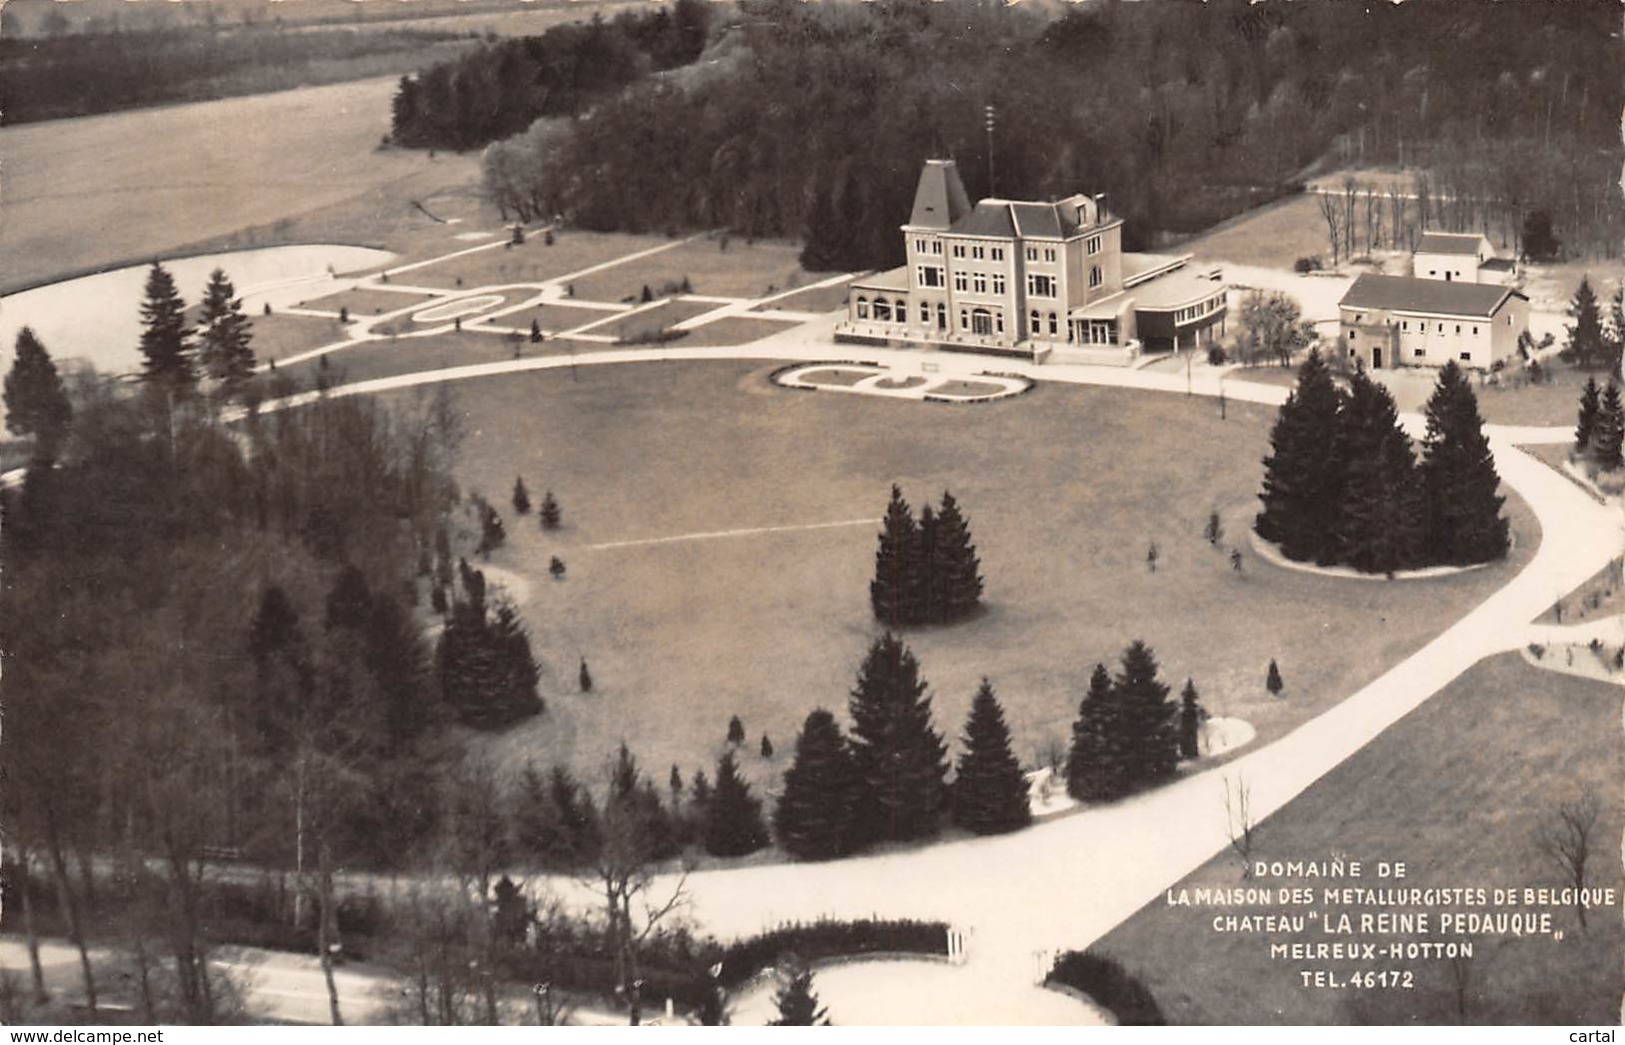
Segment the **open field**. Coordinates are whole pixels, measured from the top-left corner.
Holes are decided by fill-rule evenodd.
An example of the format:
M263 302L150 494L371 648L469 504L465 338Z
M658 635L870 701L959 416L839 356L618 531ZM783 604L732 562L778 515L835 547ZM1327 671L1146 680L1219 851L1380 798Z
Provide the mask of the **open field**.
M595 273L575 282L577 297L615 302L639 296L645 285L658 295L663 287L679 285L686 276L695 294L731 297L758 297L790 287L792 278L805 285L819 278L799 266L799 244L761 240L752 244L735 237L728 240L724 251L721 239L702 238L644 258Z
M1590 783L1602 804L1588 882L1618 890L1625 886L1617 840L1625 823L1617 783L1625 773L1618 687L1541 671L1508 653L1480 663L1257 828L1254 855L1263 860L1326 860L1338 855L1365 863L1369 880L1341 884L1471 887L1561 887L1564 879L1534 841L1560 805ZM1582 932L1572 906L1549 907L1560 936L1463 936L1437 933L1381 939L1472 939L1476 955L1466 963L1465 997L1458 996L1450 961L1379 961L1375 966L1414 969L1415 990L1312 990L1300 986L1298 968L1328 967L1341 978L1367 966L1357 963L1271 961L1267 943L1330 940L1319 926L1303 935L1207 932L1213 913L1276 913L1280 908L1174 908L1159 900L1097 943L1097 948L1121 961L1148 985L1171 1023L1510 1023L1615 1024L1624 979L1617 958L1625 941L1617 906L1593 911ZM1237 858L1226 852L1176 886L1314 885L1318 903L1322 881L1240 880ZM1409 869L1403 884L1374 878L1377 860L1403 861ZM1353 915L1383 908L1348 908Z
M849 280L831 286L813 288L778 298L760 307L768 309L778 309L808 312L826 312L846 308Z
M424 338L370 341L329 354L326 380L332 383L350 383L383 377L515 358L515 340L492 334L464 331ZM562 354L577 346L572 342L549 340L534 345L522 338L516 344L523 357ZM319 360L309 360L281 370L298 380L303 387L310 387L322 370Z
M499 246L471 253L401 275L400 279L415 285L452 289L499 284L538 282L559 278L621 257L640 250L670 245L674 241L661 237L646 237L564 230L557 233L553 245L547 245L543 235L531 233L524 244L516 246ZM620 297L606 297L592 292L578 282L577 297L616 302ZM464 243L464 247L480 245Z
M351 316L356 318L399 311L417 305L424 306L433 299L430 295L375 290L359 287L316 299L299 303L300 307L337 312L346 307Z
M585 333L631 340L650 337L678 323L713 310L717 306L702 302L668 299L643 310L617 318L610 318L593 326Z
M271 316L252 316L252 347L258 360L265 363L340 341L345 338L344 326L336 320L274 312Z
M616 313L611 311L548 303L541 306L496 317L491 322L495 326L528 331L533 320L537 323L543 332L550 335L612 318Z
M1291 196L1236 217L1177 245L1178 251L1194 253L1199 259L1290 270L1297 258L1327 253L1326 227L1313 194Z
M683 339L684 346L709 345L716 346L746 344L774 335L791 327L795 324L746 316L730 316L700 326L689 331Z
M530 596L521 606L543 664L548 714L489 743L509 762L566 759L590 775L623 736L648 766L695 768L716 758L729 714L741 713L753 743L766 731L780 752L774 761L742 760L760 783L782 770L795 732L813 706L843 707L855 667L874 632L866 592L878 517L893 480L916 505L949 487L969 514L987 578L986 611L969 623L907 635L936 691L937 727L956 736L978 677L989 674L1004 701L1022 758L1065 738L1090 669L1138 636L1153 644L1175 686L1192 674L1213 714L1249 720L1267 741L1367 682L1501 584L1539 542L1521 502L1511 506L1518 541L1513 563L1444 580L1395 584L1344 581L1270 568L1244 549L1270 410L1237 403L1223 422L1205 401L1111 390L1042 385L1025 397L971 408L773 389L767 365L687 363L609 366L463 382L453 387L469 424L459 479L503 505L516 474L535 492L551 488L562 502L565 529L544 535L531 519L509 520L507 542L490 564L523 577ZM670 539L741 529L834 523L826 528L695 540ZM1213 506L1224 512L1227 544L1215 551L1200 536ZM1272 699L1262 686L1269 658L1279 658L1288 686L1286 699ZM590 696L575 692L577 658L587 657L597 685ZM546 564L555 553L568 564L563 581L548 578ZM1227 545L1242 544L1244 571L1230 571ZM1155 574L1144 566L1148 541L1161 551Z
M0 153L6 157L7 175L0 196L7 218L0 226L0 288L12 290L123 261L138 262L203 247L235 247L284 242L378 242L394 223L418 224L407 203L477 179L477 156L428 158L425 153L374 148L387 129L395 80L382 79L71 120L0 128ZM343 204L348 220L295 224L296 217ZM438 226L440 236L449 240L449 228Z

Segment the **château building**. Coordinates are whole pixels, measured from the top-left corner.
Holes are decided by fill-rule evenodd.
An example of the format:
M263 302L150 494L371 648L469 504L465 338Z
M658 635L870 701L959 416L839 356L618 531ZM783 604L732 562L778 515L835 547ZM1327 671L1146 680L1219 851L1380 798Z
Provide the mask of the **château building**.
M1216 273L1196 273L1187 267L1190 257L1125 253L1121 247L1122 219L1110 213L1101 197L1078 194L1051 203L988 198L971 205L953 160L930 159L923 165L909 222L901 227L908 261L904 266L859 279L850 286L847 318L836 327L836 339L877 344L916 345L1042 360L1127 364L1143 353L1205 347L1223 333L1228 296Z

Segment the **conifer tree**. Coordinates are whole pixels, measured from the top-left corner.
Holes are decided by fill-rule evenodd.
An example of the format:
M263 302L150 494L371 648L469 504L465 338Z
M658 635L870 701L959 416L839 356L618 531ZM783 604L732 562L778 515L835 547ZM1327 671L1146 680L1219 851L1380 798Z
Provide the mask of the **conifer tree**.
M808 715L796 741L794 758L785 776L774 819L775 834L781 846L800 859L823 860L843 855L850 850L856 797L854 769L848 745L832 713L820 707Z
M708 804L711 798L711 786L707 775L703 769L697 769L694 775L691 786L692 800L695 806L701 809Z
M222 269L217 268L212 272L201 301L201 316L198 326L198 361L205 373L220 384L228 395L235 394L253 375L256 361L250 343L252 336L249 322L243 311L241 300L236 297L234 287Z
M937 545L938 539L938 524L937 513L929 503L921 509L916 535L915 560L917 566L910 589L904 596L910 605L904 616L907 621L922 623L938 623L945 619L945 604Z
M578 685L581 692L586 693L591 692L593 688L593 679L588 667L586 660L583 656L580 660L578 675Z
M736 746L744 742L746 733L741 719L737 714L730 717L727 732L727 743Z
M542 333L538 320L533 319L530 326L529 339L530 343L540 343L543 339Z
M481 729L502 729L543 710L543 704L536 691L540 673L533 656L527 636L512 606L501 602L490 615L483 606L471 602L456 602L441 634L437 651L437 671L445 704L456 712L465 724Z
M196 381L184 303L169 272L155 261L149 271L145 286L145 299L141 307L143 327L140 339L140 349L144 359L143 379L167 386L172 390L179 391L191 388Z
M707 852L717 856L732 857L746 855L768 845L768 833L763 819L760 800L751 794L749 786L739 775L733 752L729 750L723 754L717 765L716 780L705 813L704 844Z
M1505 499L1498 494L1500 481L1478 409L1476 398L1464 372L1451 360L1439 372L1436 387L1426 407L1427 426L1420 472L1427 500L1426 560L1432 564L1468 565L1502 559L1509 548L1509 522L1500 512Z
M1108 744L1119 771L1118 794L1156 783L1174 773L1179 755L1179 742L1176 718L1178 708L1169 698L1170 688L1158 679L1158 667L1153 653L1143 641L1135 640L1125 651L1110 691L1112 710Z
M930 557L930 571L939 594L937 603L942 615L936 619L947 621L962 619L977 607L983 590L983 580L979 573L980 564L967 521L954 497L945 490L936 518L935 534Z
M539 511L539 518L541 527L546 530L557 530L561 524L561 512L560 507L551 490L546 490Z
M1618 470L1622 465L1622 451L1625 447L1625 412L1622 408L1621 393L1614 381L1610 380L1602 394L1599 406L1598 417L1593 437L1594 455L1599 466L1607 470Z
M1111 677L1104 664L1097 663L1092 673L1088 689L1080 702L1078 716L1074 723L1066 769L1068 794L1081 801L1099 800L1111 796L1111 754L1107 745L1110 729L1108 722L1111 711Z
M1587 368L1606 353L1605 339L1601 319L1601 313L1597 299L1588 277L1584 276L1571 301L1568 312L1575 322L1567 327L1568 339L1568 349L1577 365Z
M962 740L964 749L959 758L956 778L951 790L953 820L959 826L979 834L1005 833L1027 826L1031 821L1027 781L1011 748L1010 733L1003 713L989 681L984 677L974 697Z
M1575 452L1580 453L1586 452L1590 446L1595 432L1600 410L1600 390L1594 376L1588 378L1580 396L1575 437Z
M33 455L36 462L54 462L71 425L72 407L56 367L44 346L28 326L19 330L15 343L16 358L4 381L3 401L6 407L6 429L17 435L32 435L35 439Z
M1285 556L1298 561L1325 561L1329 553L1333 523L1342 492L1344 455L1340 450L1337 438L1342 397L1317 349L1312 349L1299 370L1297 384L1280 410L1270 436L1271 452L1263 461L1265 472L1260 498L1264 508L1255 519L1255 529L1261 538L1277 543Z
M769 1026L830 1026L826 1011L812 989L813 974L811 970L797 963L791 963L782 984L774 995L778 1018L770 1022Z
M759 750L762 758L767 759L772 759L774 752L774 748L768 735L765 732L762 736Z
M528 492L523 481L522 477L516 477L511 500L517 516L527 514L530 510L531 504Z
M1267 691L1273 696L1279 696L1284 688L1284 681L1276 660L1272 658L1267 669L1266 684Z
M1426 532L1426 501L1409 438L1400 425L1391 394L1359 371L1352 378L1351 391L1340 415L1340 448L1348 463L1339 514L1330 532L1336 542L1325 561L1345 563L1365 572L1388 573L1416 565L1420 561Z
M339 572L325 600L325 625L328 629L361 627L368 618L372 601L365 574L355 564L346 564Z
M1205 713L1201 707L1198 694L1193 680L1188 678L1181 695L1181 704L1179 724L1179 736L1180 758L1187 760L1194 760L1200 756L1200 726Z
M861 789L856 820L858 837L863 840L906 840L930 836L938 830L947 771L946 746L931 724L931 701L914 655L889 631L874 641L862 665L848 705L853 721L851 739L855 774Z
M920 564L916 561L919 538L918 525L898 486L894 483L878 539L874 577L870 586L871 605L875 618L890 628L897 628L912 623L910 593L916 589L920 576Z

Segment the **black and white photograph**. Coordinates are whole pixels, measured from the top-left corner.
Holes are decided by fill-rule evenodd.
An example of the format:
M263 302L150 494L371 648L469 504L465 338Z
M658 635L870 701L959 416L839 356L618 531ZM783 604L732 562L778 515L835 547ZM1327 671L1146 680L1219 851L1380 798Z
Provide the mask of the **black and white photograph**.
M1582 1042L1615 1041L1625 987L1625 6L1600 0L2 0L0 42L0 1021L16 1041L111 1027L142 1043L183 1027L453 1027L753 1027L1550 1027Z

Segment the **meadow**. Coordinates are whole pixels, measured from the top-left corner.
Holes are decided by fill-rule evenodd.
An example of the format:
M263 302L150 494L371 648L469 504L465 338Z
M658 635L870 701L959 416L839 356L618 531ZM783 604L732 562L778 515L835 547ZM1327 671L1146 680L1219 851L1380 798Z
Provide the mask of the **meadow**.
M459 481L505 508L515 477L560 498L565 527L554 534L506 509L508 543L489 558L495 579L509 577L544 667L545 716L486 742L506 765L568 761L594 781L601 761L623 737L650 767L706 767L719 754L730 714L741 714L751 741L746 771L769 787L784 767L803 717L817 705L841 711L857 664L877 630L866 601L879 516L894 480L916 506L950 488L968 513L987 580L984 611L966 624L907 632L935 694L937 729L957 736L978 678L989 675L1007 708L1020 758L1039 765L1064 744L1090 669L1139 637L1154 646L1174 687L1191 675L1212 713L1247 719L1265 742L1340 699L1425 642L1504 581L1538 545L1538 528L1516 497L1508 502L1518 539L1512 563L1444 580L1396 583L1339 580L1271 568L1246 547L1270 410L1232 403L1224 421L1205 399L1044 384L1018 399L963 407L776 389L764 363L619 364L460 382L453 387L468 427ZM1278 700L1263 687L1269 659L1278 658L1288 687ZM1220 511L1227 536L1214 548L1202 537L1209 511ZM826 528L688 539L684 536L809 524ZM579 659L590 662L594 691L577 692ZM772 760L753 753L764 732L778 751ZM547 574L553 555L568 566L563 580ZM1232 545L1243 553L1239 574L1228 562ZM1159 548L1155 572L1145 562L1150 542Z

